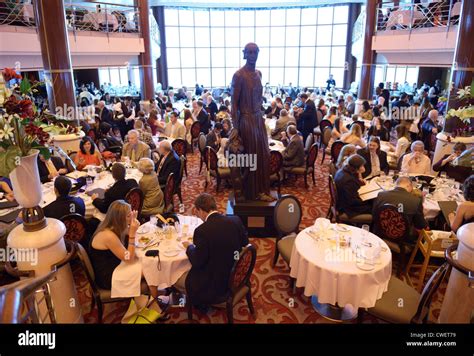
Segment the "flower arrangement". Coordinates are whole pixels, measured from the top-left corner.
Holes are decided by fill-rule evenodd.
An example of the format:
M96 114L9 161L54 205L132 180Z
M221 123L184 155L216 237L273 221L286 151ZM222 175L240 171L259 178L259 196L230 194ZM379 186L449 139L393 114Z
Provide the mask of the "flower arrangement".
M457 109L450 109L447 114L446 119L457 117L463 122L468 125L470 124L472 118L474 118L474 79L470 86L466 86L463 90L462 88L458 90L456 98L462 105Z
M2 71L0 78L0 176L8 176L20 163L20 157L24 157L30 155L35 148L48 159L50 154L47 144L50 135L42 128L42 121L43 117L38 112L32 100L33 93L37 92L36 87L42 84L41 82L31 85L28 79L24 79L11 68L7 68ZM12 79L17 79L21 80L20 85L16 84L9 89L6 84Z

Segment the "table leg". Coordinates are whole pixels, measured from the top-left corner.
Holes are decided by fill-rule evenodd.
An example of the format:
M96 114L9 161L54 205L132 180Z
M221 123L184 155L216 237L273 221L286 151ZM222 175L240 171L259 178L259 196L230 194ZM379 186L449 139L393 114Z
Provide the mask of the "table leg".
M336 306L331 304L325 303L319 303L317 296L312 296L311 301L316 312L325 318L332 321L341 322L353 320L357 318L358 311L350 305L346 305L345 307Z

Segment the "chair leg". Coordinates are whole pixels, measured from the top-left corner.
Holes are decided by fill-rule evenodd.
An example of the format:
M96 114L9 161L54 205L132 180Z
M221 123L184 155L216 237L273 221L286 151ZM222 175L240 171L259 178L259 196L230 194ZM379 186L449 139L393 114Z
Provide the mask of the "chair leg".
M272 267L275 267L278 260L279 254L279 252L277 246L278 241L276 241L275 246L275 252L272 264Z
M201 173L203 164L203 159L201 155L200 163L199 174Z
M247 303L250 311L253 317L255 318L255 311L253 305L251 290L250 289L246 296Z
M305 189L308 189L309 187L307 181L307 173L306 175L305 173L304 178Z
M187 165L187 161L186 159L184 168L184 172L186 176L187 178L188 176Z
M324 162L325 157L326 153L326 149L327 148L323 147L323 154L321 162L322 165Z
M181 187L178 187L177 192L178 197L181 204L183 204L181 189Z
M226 303L226 307L227 317L228 324L233 324L233 307L232 300Z
M189 301L188 299L186 303L187 310L188 320L192 320L193 318L193 313L192 315L193 310L192 309L192 305Z
M98 317L99 324L102 324L103 322L103 305L101 300L99 298L97 301Z
M313 166L312 176L313 186L315 185L315 175L314 170L315 170Z

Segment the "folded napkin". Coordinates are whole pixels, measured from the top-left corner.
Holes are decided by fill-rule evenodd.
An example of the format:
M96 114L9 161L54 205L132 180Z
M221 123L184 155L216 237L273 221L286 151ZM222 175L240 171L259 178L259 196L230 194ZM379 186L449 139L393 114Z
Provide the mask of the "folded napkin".
M116 267L113 273L112 277L112 281L111 298L122 298L135 297L140 295L140 288L142 273L142 268L140 260L137 259L133 262L124 262L122 261L120 265Z

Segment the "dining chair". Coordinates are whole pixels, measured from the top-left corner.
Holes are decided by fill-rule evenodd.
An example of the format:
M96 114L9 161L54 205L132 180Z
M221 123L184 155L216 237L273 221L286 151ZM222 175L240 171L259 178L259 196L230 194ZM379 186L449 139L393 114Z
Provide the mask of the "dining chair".
M177 154L179 157L183 156L186 158L187 147L187 143L185 140L181 139L174 139L171 145L173 149ZM187 168L187 163L186 165L187 160L184 160L185 164L184 165L184 172L188 177Z
M407 324L411 323L418 324L424 324L428 322L430 308L433 297L448 273L450 269L449 263L443 263L433 274L424 288L421 294L416 290L401 280L393 276L390 278L387 291L383 294L381 299L377 300L375 306L366 310L359 309L359 321L361 320L364 312L390 323L394 323ZM399 307L402 300L403 306Z
M334 164L336 164L341 150L347 144L339 140L335 140L337 141L334 141L331 147L331 162Z
M314 143L311 147L306 157L305 166L300 167L284 168L284 174L288 173L297 175L303 175L304 179L305 187L308 190L307 175L311 173L312 177L313 187L316 183L315 178L315 168L314 166L317 159L319 148L317 143Z
M333 176L330 174L328 177L328 182L330 197L330 205L326 217L332 222L341 223L345 223L356 226L364 224L372 224L372 214L362 214L356 215L350 218L346 213L339 213L337 209L337 201L338 197L337 192L337 188Z
M245 297L251 314L255 319L255 311L253 305L250 279L252 275L256 260L256 249L253 244L248 244L239 252L239 257L235 262L230 273L229 280L228 294L225 301L219 304L213 304L212 306L216 308L226 308L227 321L230 325L234 322L233 313L234 306ZM189 320L192 320L192 316L193 308L192 301L187 295L186 302L187 311Z
M326 151L328 151L329 142L330 142L332 135L332 127L326 127L323 131L321 141L321 145L323 156L322 155L321 165L322 163L323 165L326 154Z
M68 214L60 218L60 219L64 224L66 228L66 232L63 239L79 243L84 243L86 240L88 228L88 224L85 218L81 215L76 213Z
M385 241L391 250L399 255L398 261L397 274L398 277L402 277L406 268L406 254L411 252L415 246L408 241L410 234L410 224L407 217L399 211L394 205L388 204L384 204L374 212L373 221L374 222L373 229L374 233Z
M200 175L202 168L203 164L205 164L206 160L206 155L207 151L206 150L207 140L205 135L201 132L199 135L198 142L198 146L201 156L200 162L199 173Z
M80 263L82 269L86 276L92 291L92 297L91 308L90 312L92 312L97 304L98 314L98 319L99 323L103 323L103 304L112 303L127 300L131 298L111 298L111 290L101 288L96 284L95 279L95 272L87 252L81 244L76 243L76 255ZM142 295L147 295L150 293L146 282L142 279L140 287Z
M290 195L285 195L276 202L273 216L274 226L277 232L277 235L275 243L275 251L272 264L274 268L278 260L279 254L280 254L285 262L289 265L292 249L296 238L296 234L299 230L299 226L302 218L302 207L297 197Z
M280 151L272 150L270 152L270 180L272 183L275 182L277 186L278 190L278 197L282 196L281 195L281 178L280 173L282 169L283 165L283 157Z
M127 193L125 197L125 201L130 204L132 210L138 211L137 212L137 219L140 220L141 216L141 212L143 207L144 199L144 195L142 191L139 187L134 187L136 188L133 188Z
M220 184L222 179L230 178L230 174L231 172L229 167L219 167L217 153L212 147L208 146L206 148L206 162L205 162L208 173L212 176L216 178L216 193L218 193ZM208 180L206 178L205 188L207 189L208 184Z
M167 179L165 186L164 193L164 204L165 202L164 211L165 213L172 212L174 212L174 205L173 198L175 191L175 180L174 173L170 173L170 174Z
M190 129L191 139L191 150L194 151L194 147L196 146L198 142L198 137L199 139L200 135L201 126L199 121L194 121L196 122L193 122Z

